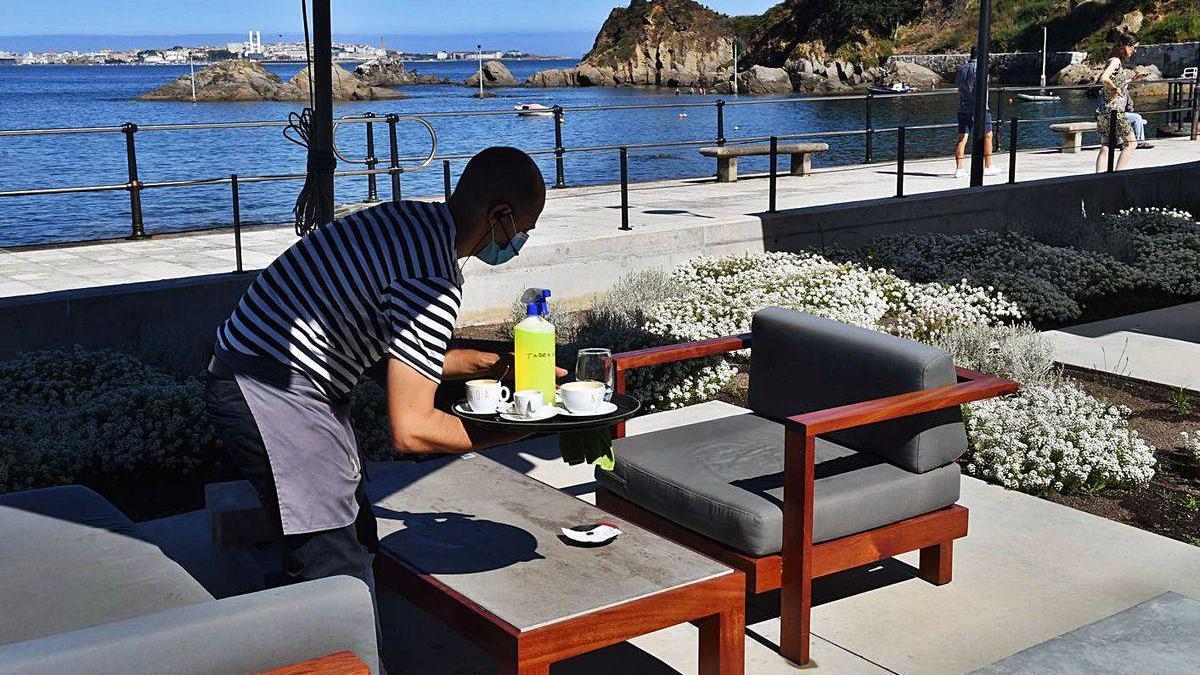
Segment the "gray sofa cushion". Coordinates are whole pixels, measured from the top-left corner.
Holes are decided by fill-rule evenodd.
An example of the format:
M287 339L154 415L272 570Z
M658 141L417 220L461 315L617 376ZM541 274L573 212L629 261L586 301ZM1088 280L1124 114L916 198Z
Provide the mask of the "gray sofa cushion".
M80 488L42 490L6 495L0 507L0 574L0 644L22 641L124 619L170 608L213 600L203 587L155 546L122 531L120 512L90 490Z
M111 503L89 488L78 485L65 485L48 488L22 491L0 495L0 507L10 507L92 527L116 531L124 531L132 525L132 521Z
M783 450L784 432L783 425L750 413L624 438L615 443L616 464L612 472L596 469L598 484L623 497L678 524L751 555L761 556L780 552L782 544ZM870 454L858 453L819 438L816 445L816 474L814 500L814 542L821 542L896 522L954 504L959 495L960 474L956 463L923 473L908 472Z
M956 383L957 379L951 358L945 351L917 342L790 310L770 308L757 312L752 323L753 346L751 353L749 408L760 414L777 419L803 413ZM829 434L829 440L859 451L870 452L910 471L925 472L952 462L967 450L967 438L958 406L952 408Z
M370 666L372 674L378 672L375 618L370 592L362 581L348 577L333 577L155 613L122 621L0 647L0 675L32 675L86 672L93 675L163 674L178 675L201 675L254 672L283 666L340 651L351 651Z

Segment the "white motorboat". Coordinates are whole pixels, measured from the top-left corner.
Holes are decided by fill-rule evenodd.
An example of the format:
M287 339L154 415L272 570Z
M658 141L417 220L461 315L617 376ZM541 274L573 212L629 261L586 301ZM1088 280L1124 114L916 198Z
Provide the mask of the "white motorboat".
M1017 96L1020 100L1032 102L1039 102L1056 101L1061 100L1059 96L1052 94L1039 94L1019 93Z
M553 115L553 110L545 105L534 103L514 105L514 109L519 116L549 116Z

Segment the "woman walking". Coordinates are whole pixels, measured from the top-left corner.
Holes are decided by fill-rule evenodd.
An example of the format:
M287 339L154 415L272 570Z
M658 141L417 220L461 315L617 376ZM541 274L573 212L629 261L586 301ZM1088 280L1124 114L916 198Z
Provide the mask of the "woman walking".
M1098 80L1101 85L1101 103L1097 110L1097 128L1101 141L1096 163L1096 173L1104 172L1107 167L1110 142L1110 134L1116 134L1116 141L1121 150L1115 166L1117 170L1125 168L1131 159L1137 144L1135 133L1124 112L1129 101L1129 82L1140 78L1131 77L1124 64L1134 53L1138 45L1137 37L1124 26L1119 26L1112 31L1113 47L1105 67ZM1115 110L1116 129L1111 128Z

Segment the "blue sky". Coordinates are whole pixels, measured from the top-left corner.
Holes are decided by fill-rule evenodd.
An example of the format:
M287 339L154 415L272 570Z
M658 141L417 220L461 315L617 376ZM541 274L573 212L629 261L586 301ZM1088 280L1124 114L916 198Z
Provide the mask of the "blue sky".
M0 24L0 48L38 48L31 45L62 43L58 48L93 48L82 44L84 36L231 36L252 29L261 30L265 42L278 34L297 35L300 29L299 0L2 0L4 19ZM391 35L397 38L443 36L470 42L473 37L526 35L565 46L587 39L580 51L590 48L590 38L614 6L628 4L609 0L333 0L334 30L336 36ZM704 4L727 14L760 13L776 2L769 0L709 0ZM36 40L3 40L5 36L41 36ZM534 48L538 45L511 45L520 48Z

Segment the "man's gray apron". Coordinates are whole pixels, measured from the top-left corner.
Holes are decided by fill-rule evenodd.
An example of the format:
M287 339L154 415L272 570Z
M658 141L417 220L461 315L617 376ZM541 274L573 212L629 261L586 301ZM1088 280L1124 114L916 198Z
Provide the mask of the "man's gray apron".
M230 367L231 360L239 365L231 370L256 422L268 455L276 489L284 535L289 535L341 528L354 523L358 512L355 492L361 478L362 466L349 416L350 402L333 403L303 373L284 367L265 378L251 368L240 367L244 361L222 351L216 355L217 367Z

